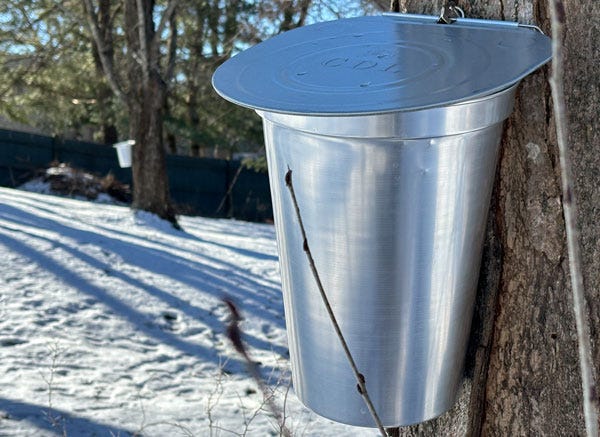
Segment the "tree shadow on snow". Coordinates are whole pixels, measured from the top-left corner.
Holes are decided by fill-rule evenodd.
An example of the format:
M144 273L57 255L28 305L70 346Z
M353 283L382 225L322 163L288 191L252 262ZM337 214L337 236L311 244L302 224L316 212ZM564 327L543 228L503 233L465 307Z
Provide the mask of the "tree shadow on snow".
M217 351L185 340L175 334L161 329L157 326L148 326L146 316L99 286L93 284L73 271L60 264L53 259L15 238L0 232L0 243L30 260L55 275L68 285L91 296L106 305L115 313L133 325L139 331L152 338L177 349L186 354L198 357L205 361L209 361L218 366L223 362ZM141 282L122 273L113 271L114 275L119 274L122 279L160 298L170 305L178 303L182 305L182 310L191 304L181 300L164 291ZM77 231L55 222L45 223L39 222L50 222L46 219L39 219L35 216L16 209L18 215L10 214L8 218L14 222L18 222L19 215L26 215L26 223L43 227L43 224L52 225L48 227L64 235L68 234L77 235ZM84 261L91 262L96 266L107 267L95 259L63 244L52 241L55 246L59 245ZM229 358L226 370L237 373L243 370L245 365L239 360L235 358ZM263 365L262 372L269 373L275 369ZM197 308L187 309L190 315L195 315L196 311L202 311ZM87 231L81 233L95 235L94 242L103 237ZM10 206L0 205L0 213L4 213ZM2 226L2 228L21 233L25 231L12 229ZM263 342L260 346L272 348L270 344ZM122 251L127 251L127 244L123 243ZM260 345L248 338L250 344ZM202 320L206 321L213 317L209 315ZM151 270L155 265L146 267ZM80 243L89 243L89 241L80 241ZM224 328L219 325L220 331ZM33 237L39 239L39 235Z
M208 328L215 332L221 332L224 328L224 324L213 315L209 314L202 308L198 307L192 303L177 296L152 285L143 282L115 269L109 264L101 261L73 247L46 237L29 233L26 230L20 229L17 232L28 235L33 238L46 241L70 254L74 257L101 271L106 272L106 274L119 279L138 289L142 290L166 303L171 307L177 309L193 319L202 321ZM245 334L244 339L251 348L271 351L283 357L287 357L288 352L287 348L276 345L248 334ZM0 228L5 227L0 224Z
M284 328L282 298L280 288L272 284L266 285L253 280L253 274L232 264L201 253L194 253L194 256L204 259L207 263L198 263L165 251L169 247L163 243L151 241L152 248L143 245L142 237L124 233L110 229L111 234L118 233L138 242L124 241L114 235L110 236L69 226L57 220L39 217L30 213L8 205L0 205L0 214L12 221L43 229L51 229L81 245L96 244L119 256L127 263L158 274L173 278L200 291L221 299L225 296L233 297L240 305L243 310L268 320L280 328ZM220 268L207 265L209 263L224 267Z
M0 419L0 424L4 421L26 421L33 426L40 430L53 433L59 436L65 435L72 436L106 435L107 436L126 436L135 435L135 432L119 427L105 425L86 418L74 415L65 411L53 408L44 407L29 403L4 398L0 398L0 411L5 412L8 416Z

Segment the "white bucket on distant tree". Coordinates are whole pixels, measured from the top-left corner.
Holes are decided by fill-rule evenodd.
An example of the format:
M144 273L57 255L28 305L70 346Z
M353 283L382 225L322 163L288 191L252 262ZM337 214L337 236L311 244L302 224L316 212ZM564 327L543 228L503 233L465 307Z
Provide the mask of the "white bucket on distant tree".
M132 159L132 147L135 143L135 140L128 140L126 141L120 142L113 145L117 152L120 168L126 168L131 167Z

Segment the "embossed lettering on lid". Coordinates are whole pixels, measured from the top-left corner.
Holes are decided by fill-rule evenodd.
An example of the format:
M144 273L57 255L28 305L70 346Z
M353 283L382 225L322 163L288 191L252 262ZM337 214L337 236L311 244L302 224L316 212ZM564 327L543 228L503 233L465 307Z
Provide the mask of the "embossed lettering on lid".
M510 26L487 24L477 25L457 23L444 25L411 16L396 15L354 18L316 24L292 30L257 45L235 56L218 68L213 77L213 84L218 93L232 102L259 110L292 114L321 115L352 115L414 110L457 103L497 92L515 83L547 61L551 55L550 39L534 30Z

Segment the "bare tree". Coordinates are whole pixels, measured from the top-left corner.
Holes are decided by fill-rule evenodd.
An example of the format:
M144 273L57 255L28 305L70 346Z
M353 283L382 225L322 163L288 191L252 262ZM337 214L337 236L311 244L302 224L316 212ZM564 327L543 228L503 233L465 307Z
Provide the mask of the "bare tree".
M163 146L163 119L169 82L173 76L177 43L176 14L177 0L170 0L159 10L154 0L99 0L96 5L93 0L81 0L85 11L91 38L100 59L103 71L112 91L128 108L130 136L136 141L133 154L133 207L155 213L161 217L176 223L175 215L171 204L166 166L165 150ZM125 56L116 58L114 42L118 36L115 18L122 14L121 29L125 35L124 42ZM157 15L161 18L155 23Z

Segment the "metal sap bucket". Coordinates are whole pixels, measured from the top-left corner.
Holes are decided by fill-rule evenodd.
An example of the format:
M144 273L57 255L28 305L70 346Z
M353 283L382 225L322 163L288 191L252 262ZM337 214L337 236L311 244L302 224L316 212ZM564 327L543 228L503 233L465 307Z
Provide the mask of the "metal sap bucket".
M436 25L434 17L412 16L361 17L313 26L286 33L228 61L214 74L214 87L228 99L256 109L263 119L277 236L294 388L301 401L320 415L352 425L374 426L311 274L292 201L283 177L290 168L293 172L293 181L309 244L324 287L377 412L385 426L409 425L436 417L452 407L460 383L473 310L488 208L494 179L503 122L512 111L516 86L521 78L550 59L549 39L533 30L476 20L460 20L450 25ZM271 61L273 72L252 80L244 77L261 73ZM507 67L506 55L518 49L513 65ZM472 59L467 50L473 48L479 57Z
M116 149L119 164L121 168L127 168L131 167L132 163L132 148L135 144L135 140L127 140L122 142L116 143L112 146Z

